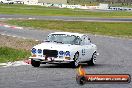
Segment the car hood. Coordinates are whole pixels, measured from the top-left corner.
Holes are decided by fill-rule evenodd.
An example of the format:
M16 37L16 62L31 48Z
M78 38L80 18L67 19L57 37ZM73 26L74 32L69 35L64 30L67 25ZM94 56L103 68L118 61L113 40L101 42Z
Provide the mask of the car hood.
M77 45L66 44L56 43L45 42L40 44L39 44L33 47L33 48L38 49L43 49L41 50L46 49L53 50L64 51L68 51L72 49L72 50L76 48L75 47L79 46Z

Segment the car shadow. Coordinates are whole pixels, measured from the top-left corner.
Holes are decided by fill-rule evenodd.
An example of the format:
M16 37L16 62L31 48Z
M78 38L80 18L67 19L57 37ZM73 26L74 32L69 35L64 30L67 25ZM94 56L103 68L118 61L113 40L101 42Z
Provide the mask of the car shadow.
M85 68L93 69L94 68L112 68L117 67L122 68L123 66L118 64L114 64L110 63L111 64L100 63L102 64L96 64L92 66L91 65L83 64L82 67Z
M92 66L85 63L80 63L79 66L81 66L83 68L87 68L91 69L96 68L109 68L115 66L116 67L120 65L112 64L98 64L92 65ZM77 68L73 68L69 65L71 64L45 64L43 65L42 65L38 68L70 68L75 69Z
M46 65L42 65L38 68L71 68L69 64L47 64Z
M69 65L71 64L43 64L45 65L42 65L38 68L70 68L75 69L77 68L73 68ZM87 65L89 64L83 63L81 63L78 65L85 68L92 67L96 66L97 65L91 66Z

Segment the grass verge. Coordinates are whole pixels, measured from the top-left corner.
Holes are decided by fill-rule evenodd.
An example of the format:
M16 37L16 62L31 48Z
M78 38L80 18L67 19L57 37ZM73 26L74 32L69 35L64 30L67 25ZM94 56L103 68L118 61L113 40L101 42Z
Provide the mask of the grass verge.
M31 40L26 39L16 38L10 36L9 38L9 36L1 35L0 36L0 63L6 62L10 62L18 60L28 59L28 58L30 55L30 51L33 46L39 43L40 42L38 42Z
M7 62L11 62L9 61L13 62L12 61L20 60L26 58L30 55L30 52L28 51L20 50L7 47L0 47L0 63Z
M70 9L65 9L53 8L49 8L41 6L36 6L20 5L9 5L1 4L0 7L0 14L19 14L30 15L34 15L49 16L71 16L86 17L108 17L123 18L121 17L128 18L132 18L132 12L121 11L107 12L98 12L86 11L82 10Z
M126 22L125 23L121 22L79 22L75 21L77 22L71 21L54 21L38 20L10 20L6 21L7 23L15 25L27 27L31 27L37 29L46 30L44 29L59 30L64 31L75 32L86 33L99 34L104 35L119 36L128 37L132 37L132 23Z

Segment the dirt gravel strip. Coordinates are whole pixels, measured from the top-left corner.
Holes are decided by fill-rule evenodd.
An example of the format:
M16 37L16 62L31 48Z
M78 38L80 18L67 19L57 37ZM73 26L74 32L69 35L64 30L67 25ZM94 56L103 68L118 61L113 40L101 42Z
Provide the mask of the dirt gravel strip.
M33 46L41 42L37 41L26 39L17 38L16 36L10 36L4 35L0 35L0 47L6 47L4 46L17 49L22 49L30 51ZM27 58L25 58L25 60L18 61L12 62L0 63L0 66L4 67L17 66L26 65L30 65L31 64L31 60Z

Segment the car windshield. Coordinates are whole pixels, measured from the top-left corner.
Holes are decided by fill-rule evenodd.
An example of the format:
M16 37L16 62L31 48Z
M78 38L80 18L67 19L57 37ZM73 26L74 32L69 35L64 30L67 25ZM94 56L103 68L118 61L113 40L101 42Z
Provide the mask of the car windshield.
M81 40L78 36L71 35L59 34L53 34L49 36L48 35L47 41L50 42L54 42L66 44L79 45Z

